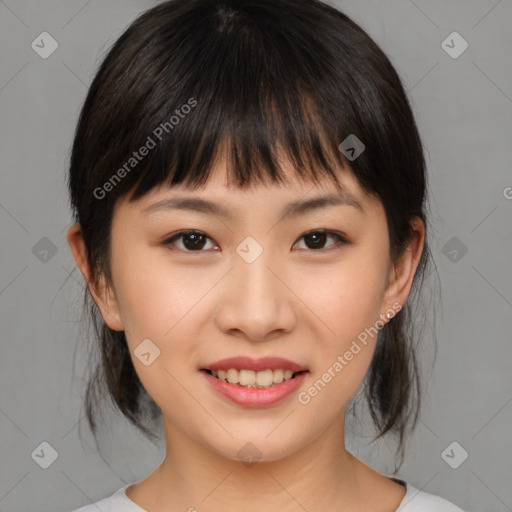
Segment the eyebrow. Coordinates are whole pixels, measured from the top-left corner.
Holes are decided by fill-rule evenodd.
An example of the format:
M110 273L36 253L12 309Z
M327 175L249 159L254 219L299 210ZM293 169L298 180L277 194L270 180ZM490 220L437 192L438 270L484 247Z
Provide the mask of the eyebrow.
M232 222L237 216L224 206L208 200L195 197L177 197L175 198L165 199L152 204L141 211L145 215L155 211L164 210L180 210L198 212L225 218ZM338 206L347 205L355 208L364 214L365 211L361 203L352 195L349 192L341 190L336 194L321 196L305 200L299 200L288 204L283 210L281 216L280 221L294 217L296 217L327 206Z

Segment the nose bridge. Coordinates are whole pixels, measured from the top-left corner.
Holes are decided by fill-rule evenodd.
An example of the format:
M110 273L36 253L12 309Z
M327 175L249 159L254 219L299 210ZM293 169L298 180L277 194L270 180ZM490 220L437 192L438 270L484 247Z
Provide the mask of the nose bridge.
M234 263L234 268L228 279L229 284L219 307L217 318L220 328L225 331L232 330L242 331L250 339L254 341L263 339L271 332L277 330L288 330L293 322L294 315L287 301L286 288L278 277L279 271L279 265L271 248L263 248L255 239L249 240L245 239L237 248Z
M235 265L235 270L234 277L236 281L235 286L239 287L239 292L238 296L241 305L244 302L257 302L253 305L261 309L277 300L277 295L280 295L279 285L274 274L270 269L275 265L275 260L272 256L273 252L271 247L264 248L254 239L250 238L241 243L237 248L238 260Z

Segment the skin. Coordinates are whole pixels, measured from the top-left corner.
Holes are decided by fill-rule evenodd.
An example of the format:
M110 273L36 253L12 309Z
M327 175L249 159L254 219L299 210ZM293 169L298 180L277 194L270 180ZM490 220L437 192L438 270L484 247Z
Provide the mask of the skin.
M420 219L413 219L414 235L401 260L394 266L389 257L388 231L383 206L376 198L365 193L349 169L340 170L342 185L361 201L365 214L348 205L328 206L300 217L278 222L282 208L289 202L337 191L334 184L326 179L321 185L300 182L285 163L288 185L258 186L245 191L227 185L225 167L219 162L205 188L191 191L181 187L154 189L132 205L123 198L115 206L112 228L111 251L112 283L92 284L79 224L68 230L67 240L106 323L114 330L124 329L135 369L146 389L162 410L167 449L163 462L150 476L127 489L127 497L149 512L241 510L248 512L266 510L289 512L321 510L390 512L396 509L405 494L405 488L357 459L345 449L345 409L367 373L377 337L369 337L367 345L306 405L297 401L297 393L307 390L345 352L360 333L390 312L393 305L406 303L424 244L425 228ZM310 372L298 391L272 407L251 409L236 405L214 391L198 369L218 359L242 354L256 358L274 354L305 365ZM197 212L162 210L143 215L142 210L158 200L184 195L209 199L230 208L237 216L232 221ZM237 254L236 247L249 235L263 247L263 253L250 265ZM147 367L132 352L147 337L160 349L160 355ZM178 231L187 229L199 230L208 236L196 250L185 236L166 246L163 242ZM318 242L303 235L314 229L343 232L351 243L341 245L333 235ZM236 453L250 441L262 454L258 462L248 467Z

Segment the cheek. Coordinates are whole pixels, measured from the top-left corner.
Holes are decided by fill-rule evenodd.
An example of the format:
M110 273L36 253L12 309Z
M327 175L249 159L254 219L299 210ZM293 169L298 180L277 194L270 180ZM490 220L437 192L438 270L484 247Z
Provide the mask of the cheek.
M338 265L316 271L306 280L305 285L308 292L308 304L311 308L325 323L331 332L331 337L337 340L338 344L343 344L357 335L367 327L374 324L379 315L385 280L385 263L362 251L355 251Z
M315 369L315 377L312 381L311 396L318 396L317 406L329 408L333 402L342 406L352 397L359 387L367 372L373 355L378 332L375 323L379 319L380 307L384 289L386 261L380 259L376 250L367 250L355 251L334 267L317 271L306 280L306 287L308 291L308 306L322 321L322 332L319 336L320 342ZM320 391L327 387L326 393Z
M195 287L189 273L181 271L168 263L165 257L165 253L158 255L159 249L153 248L144 248L127 251L120 247L118 252L120 256L117 260L117 264L113 265L114 279L120 312L127 336L131 338L131 344L146 338L154 339L156 343L161 344L186 323L180 324L180 319L186 316L202 294L200 286Z
M193 307L206 292L199 286L191 286L190 274L174 269L162 258L155 257L155 249L153 248L153 257L149 259L147 250L126 251L113 270L119 307L132 360L136 371L144 387L157 404L165 411L170 397L173 396L173 407L180 411L190 405L188 396L179 383L190 379L190 368L182 362L197 360L197 344L193 342L194 334L189 330L197 327L197 323L191 321L195 311ZM145 365L142 353L149 353L150 364Z

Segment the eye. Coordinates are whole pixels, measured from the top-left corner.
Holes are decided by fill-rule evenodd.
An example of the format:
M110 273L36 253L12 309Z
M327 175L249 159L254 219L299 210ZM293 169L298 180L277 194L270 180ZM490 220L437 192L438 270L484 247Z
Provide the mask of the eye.
M317 251L320 250L331 250L329 249L325 249L322 247L326 242L329 237L331 237L337 240L339 244L332 244L337 245L349 244L348 240L341 235L337 233L323 230L314 230L302 235L301 239L304 239L306 242L307 248L313 249Z
M196 230L186 230L177 233L163 242L163 246L173 245L186 252L203 252L208 240L213 242L213 240L204 233ZM325 245L327 239L331 237L337 240L339 246L350 243L345 237L337 233L323 230L315 230L302 235L300 238L306 240L307 249L312 249L316 251L325 250L322 246ZM183 240L181 247L175 242L178 240ZM215 245L213 247L219 247Z
M178 247L181 249L185 248L184 249L189 252L205 252L200 250L203 249L205 245L205 240L213 240L207 236L203 233L199 231L193 230L188 231L183 231L179 232L170 238L164 241L162 245L176 245L174 241L176 240L183 239L184 242L182 247Z

